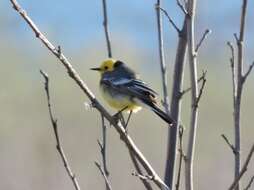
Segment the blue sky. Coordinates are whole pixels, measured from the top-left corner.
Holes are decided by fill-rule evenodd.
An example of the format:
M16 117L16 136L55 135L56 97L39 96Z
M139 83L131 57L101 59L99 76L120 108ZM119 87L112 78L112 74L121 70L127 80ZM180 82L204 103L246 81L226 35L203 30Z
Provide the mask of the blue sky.
M92 42L100 41L104 36L102 25L102 9L101 0L90 1L86 0L80 1L58 0L51 1L49 0L40 1L40 3L33 0L19 0L20 4L26 9L29 14L44 31L55 37L57 41L62 41L72 47L79 47ZM155 1L149 0L132 0L126 1L112 0L108 0L108 9L110 30L113 36L119 36L135 42L142 47L147 47L151 48L152 44L149 39L156 38L155 17L154 5ZM239 19L239 13L241 4L241 0L225 0L221 1L217 0L200 0L198 3L197 32L199 34L208 27L212 30L216 38L220 39L225 37L230 38L229 34L237 32ZM0 26L2 21L7 19L7 28L1 28L5 31L12 33L17 31L21 33L18 38L24 35L29 38L30 33L27 32L27 27L24 27L24 23L20 21L16 14L10 7L9 0L0 1L0 17L5 18L0 20ZM181 12L176 5L176 1L162 1L164 6L178 25L181 25L182 16ZM165 33L169 34L166 38L169 44L175 41L176 37L172 28L165 20ZM254 17L254 11L251 10L254 5L253 1L249 1L249 11L248 18ZM249 31L253 32L253 26L249 26Z

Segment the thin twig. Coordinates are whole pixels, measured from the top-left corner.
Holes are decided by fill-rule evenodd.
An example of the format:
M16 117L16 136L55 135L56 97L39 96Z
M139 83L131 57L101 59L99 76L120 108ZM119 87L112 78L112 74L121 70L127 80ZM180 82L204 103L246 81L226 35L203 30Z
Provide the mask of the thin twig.
M201 38L197 44L195 50L196 54L198 51L205 39L207 39L208 35L211 34L211 30L210 29L206 29Z
M198 97L197 96L195 106L198 106L199 103L204 90L205 85L207 80L206 79L206 70L205 72L204 70L203 75L201 86L199 90Z
M112 52L111 45L110 36L108 28L108 20L107 11L107 7L106 0L102 0L103 6L103 18L104 16L103 24L105 32L106 44L107 44L108 56L110 58L112 58Z
M249 67L246 73L244 74L242 79L243 83L245 82L247 77L248 77L252 70L254 66L254 61Z
M188 13L188 12L185 7L185 5L184 5L179 1L181 0L177 0L177 4L184 14L187 15ZM185 4L187 4L186 2Z
M168 21L172 24L173 28L178 32L178 35L181 31L173 20L169 15L166 10L160 7L155 7L158 8L164 13L164 14L168 19Z
M251 186L254 181L254 176L252 176L249 182L245 188L243 189L245 190L249 190Z
M240 171L240 172L237 178L236 177L232 184L229 188L228 190L234 190L240 180L246 171L247 171L249 163L254 152L254 144L253 144L249 152L245 162L244 163L244 164L241 170Z
M184 89L180 94L180 96L182 96L191 91L192 88L191 87ZM200 76L199 80L198 78L198 83L199 83L204 80L205 75L203 73L202 76ZM202 72L204 73L208 72L206 71Z
M45 80L45 90L47 98L48 107L50 118L53 128L56 141L56 148L58 152L59 153L63 163L66 171L72 182L76 190L80 190L80 187L78 183L77 179L75 175L72 171L67 159L65 155L59 135L58 130L57 119L55 119L52 112L51 105L49 89L49 79L47 74L41 70L40 71Z
M226 143L231 149L234 154L237 154L237 152L233 144L231 143L230 142L227 137L223 134L221 135L223 139L224 139Z
M104 169L102 169L102 166L97 162L95 162L95 164L99 170L105 181L105 183L107 187L107 189L112 190L112 188L107 176L105 172L104 173Z
M135 168L137 172L138 173L142 175L143 175L143 173L138 162L136 158L130 150L129 152L130 156ZM153 189L151 185L148 180L141 178L139 178L147 190L151 190Z
M100 147L102 156L103 168L104 171L107 177L109 176L109 172L107 168L106 157L106 146L107 142L106 135L106 127L104 117L101 113L102 127L102 133L103 137L102 138L102 144L100 143L101 144Z
M233 35L235 39L236 43L239 43L239 39L237 35L237 33L234 33Z
M183 136L184 130L183 126L180 126L179 129L179 154L180 152L179 160L179 164L177 178L176 186L176 190L179 190L180 184L181 174L182 162L185 157L183 149Z
M120 136L122 140L130 151L132 151L135 156L144 168L149 175L153 176L153 182L161 189L170 189L163 181L155 171L147 160L135 144L131 138L126 132L124 128L121 123L116 121L116 119L109 114L109 113L96 98L92 92L84 82L68 60L63 53L59 54L57 50L53 44L42 34L38 28L17 2L16 0L10 0L10 1L14 8L26 22L34 32L36 36L48 49L52 53L59 59L61 64L65 67L69 76L73 79L83 92L90 100L94 108L98 110L114 127Z

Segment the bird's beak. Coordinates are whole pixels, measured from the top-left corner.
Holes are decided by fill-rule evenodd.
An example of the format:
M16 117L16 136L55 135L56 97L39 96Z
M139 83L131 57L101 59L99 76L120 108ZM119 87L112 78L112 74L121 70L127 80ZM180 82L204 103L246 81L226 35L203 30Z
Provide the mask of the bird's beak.
M100 68L90 68L90 70L98 71L102 71L101 70Z

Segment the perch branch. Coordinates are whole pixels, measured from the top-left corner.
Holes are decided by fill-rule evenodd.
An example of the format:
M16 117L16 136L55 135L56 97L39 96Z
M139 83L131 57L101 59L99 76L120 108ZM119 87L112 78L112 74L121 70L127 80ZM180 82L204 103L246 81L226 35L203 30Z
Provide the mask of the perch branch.
M45 84L44 82L45 88L45 90L47 98L48 107L50 118L53 128L56 141L56 148L58 152L59 153L63 163L66 171L72 182L75 188L75 190L80 190L80 187L77 180L75 175L72 171L67 159L65 155L59 135L58 130L57 119L55 119L52 112L51 105L49 89L49 79L47 74L41 70L40 71L45 80Z
M54 45L51 44L46 37L42 34L38 28L17 2L16 0L10 0L14 8L26 22L29 25L36 35L36 36L49 50L52 53L59 59L62 64L66 69L69 75L77 84L83 92L90 100L94 108L98 110L114 127L119 134L121 138L120 138L125 144L130 151L132 151L135 156L147 172L149 175L153 176L153 180L152 180L159 188L164 190L168 190L169 188L163 181L155 171L147 160L135 144L131 138L126 132L123 126L112 117L109 113L96 98L94 94L92 92L80 77L68 60L63 54L58 52Z

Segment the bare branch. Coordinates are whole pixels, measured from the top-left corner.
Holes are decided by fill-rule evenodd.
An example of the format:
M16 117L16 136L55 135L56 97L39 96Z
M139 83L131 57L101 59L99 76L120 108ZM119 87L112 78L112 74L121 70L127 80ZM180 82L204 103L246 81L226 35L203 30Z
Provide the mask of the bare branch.
M21 16L31 28L34 32L36 36L49 50L52 53L59 59L62 64L66 69L70 77L73 79L83 92L90 100L95 109L97 109L114 127L120 136L122 138L120 138L125 144L130 151L132 151L135 156L140 163L144 168L149 175L153 176L153 182L161 189L169 189L168 187L159 176L155 171L147 160L135 144L131 138L126 132L124 128L119 121L118 123L115 118L111 116L107 110L100 103L92 92L84 82L72 66L68 60L63 54L62 52L60 56L59 54L56 47L49 42L47 38L43 35L37 27L20 6L17 2L16 0L10 0L14 8Z
M72 182L76 190L80 190L80 187L76 178L75 174L73 173L63 150L61 141L59 136L58 131L57 119L55 119L52 112L50 99L49 88L49 79L47 74L41 70L40 71L45 80L45 90L47 98L48 108L51 121L53 128L56 141L56 148L58 152L59 153L63 163L66 171Z
M226 143L231 149L234 154L237 154L237 150L236 152L235 148L232 143L231 144L227 137L223 134L221 135L223 139L224 139Z
M211 30L210 29L206 29L201 38L196 46L195 50L196 54L198 51L205 39L207 39L208 35L211 34Z
M160 7L155 7L158 9L159 8L164 14L168 19L168 20L172 25L174 28L178 33L178 35L181 31L173 20L169 15L166 10Z
M243 76L242 81L244 83L251 72L253 68L254 64L254 61L249 67L247 71Z
M181 104L182 100L180 95L182 91L184 75L184 68L186 63L185 58L186 60L187 40L187 34L186 30L187 26L187 22L186 21L188 16L186 14L185 16L180 33L178 36L178 41L177 48L174 65L173 72L173 79L171 101L170 110L172 118L176 121L176 125L168 129L168 136L167 155L166 162L165 175L164 180L169 187L173 187L175 184L176 162L178 154L177 155L178 147L178 141L179 123L181 119Z
M243 189L245 190L249 190L254 180L254 176L252 176L249 182L245 188Z
M105 183L107 187L107 189L112 190L112 188L107 176L101 166L98 162L95 162L95 164L99 170L105 181Z
M245 162L237 178L236 177L232 184L229 188L228 190L234 190L240 180L246 171L247 171L249 163L254 152L254 144L253 144L249 152Z
M109 32L108 27L108 22L107 9L106 0L102 0L103 6L103 17L104 15L103 25L104 27L106 40L108 52L108 57L110 58L112 57L112 53L111 44Z
M185 5L181 4L183 3L179 1L181 0L177 0L177 4L184 14L187 15L188 13L185 7ZM186 2L185 4L187 4Z
M156 13L157 19L158 38L159 52L159 58L161 71L162 81L163 93L164 99L163 97L164 106L165 110L168 115L170 115L169 106L169 100L167 82L167 71L165 61L164 49L163 44L164 46L163 37L163 30L162 26L161 13L159 8L160 6L160 0L157 0L157 4L155 6Z

